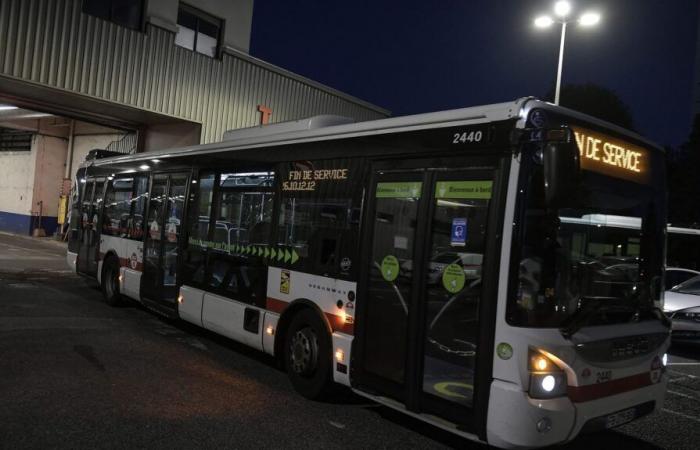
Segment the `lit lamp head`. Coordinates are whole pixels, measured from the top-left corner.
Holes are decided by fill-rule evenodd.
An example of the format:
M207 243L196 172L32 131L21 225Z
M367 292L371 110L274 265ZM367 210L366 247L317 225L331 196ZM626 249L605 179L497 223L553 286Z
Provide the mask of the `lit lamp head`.
M557 16L563 18L567 17L571 11L571 5L568 1L562 0L557 2L556 2L554 6L554 11Z
M599 23L601 17L599 13L595 12L587 12L582 14L578 21L581 26L593 26Z
M534 22L535 26L539 28L546 28L552 25L554 22L552 18L548 16L543 16L536 18Z

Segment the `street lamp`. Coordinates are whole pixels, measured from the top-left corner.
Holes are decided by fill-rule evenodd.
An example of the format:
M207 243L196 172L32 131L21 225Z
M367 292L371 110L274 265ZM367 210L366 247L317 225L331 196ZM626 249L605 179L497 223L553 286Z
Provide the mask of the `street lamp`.
M554 18L548 15L537 17L534 22L535 26L539 28L548 28L556 22L561 24L561 35L555 94L554 103L558 105L560 96L561 80L565 40L566 30L567 25L572 21L569 18L572 8L570 2L563 0L559 0L554 5ZM595 26L600 20L600 14L593 12L585 12L577 20L580 26Z

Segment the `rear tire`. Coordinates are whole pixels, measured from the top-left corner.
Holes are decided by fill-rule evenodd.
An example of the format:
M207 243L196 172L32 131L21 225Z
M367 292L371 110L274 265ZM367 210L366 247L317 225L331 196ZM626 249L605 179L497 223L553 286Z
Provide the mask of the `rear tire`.
M105 260L102 272L101 282L101 289L106 303L111 306L119 306L122 302L122 298L119 289L119 277L120 273L118 260L114 257L110 257Z
M330 393L332 386L331 374L332 367L331 340L325 324L317 314L310 309L304 309L295 315L292 319L285 338L285 368L295 390L308 399L319 399Z

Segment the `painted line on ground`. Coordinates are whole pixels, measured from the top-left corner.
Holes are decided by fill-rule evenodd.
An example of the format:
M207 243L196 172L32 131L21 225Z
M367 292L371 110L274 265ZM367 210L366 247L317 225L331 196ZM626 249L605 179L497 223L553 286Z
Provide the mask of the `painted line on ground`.
M700 362L694 362L692 363L668 363L668 366L700 366Z
M678 396L685 398L696 400L698 399L698 397L675 391L668 389L667 388L667 392L670 394Z
M696 416L694 416L679 412L664 408L663 407L662 411L668 413L682 417L687 419L693 421L700 423L700 419Z
M678 371L672 370L669 369L669 372L682 377L687 378L695 379L698 378L697 376Z

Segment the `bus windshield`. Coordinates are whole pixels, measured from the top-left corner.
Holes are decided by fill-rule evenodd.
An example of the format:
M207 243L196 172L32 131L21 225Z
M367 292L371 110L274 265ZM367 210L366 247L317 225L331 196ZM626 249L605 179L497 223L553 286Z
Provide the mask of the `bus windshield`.
M583 326L621 323L659 317L653 303L659 297L663 252L663 205L657 201L655 191L651 186L638 184L584 171L579 196L557 210L548 209L543 205L541 192L543 183L541 167L533 166L527 196L517 278L517 291L509 310L509 320L514 324L533 327L559 327L572 333Z

